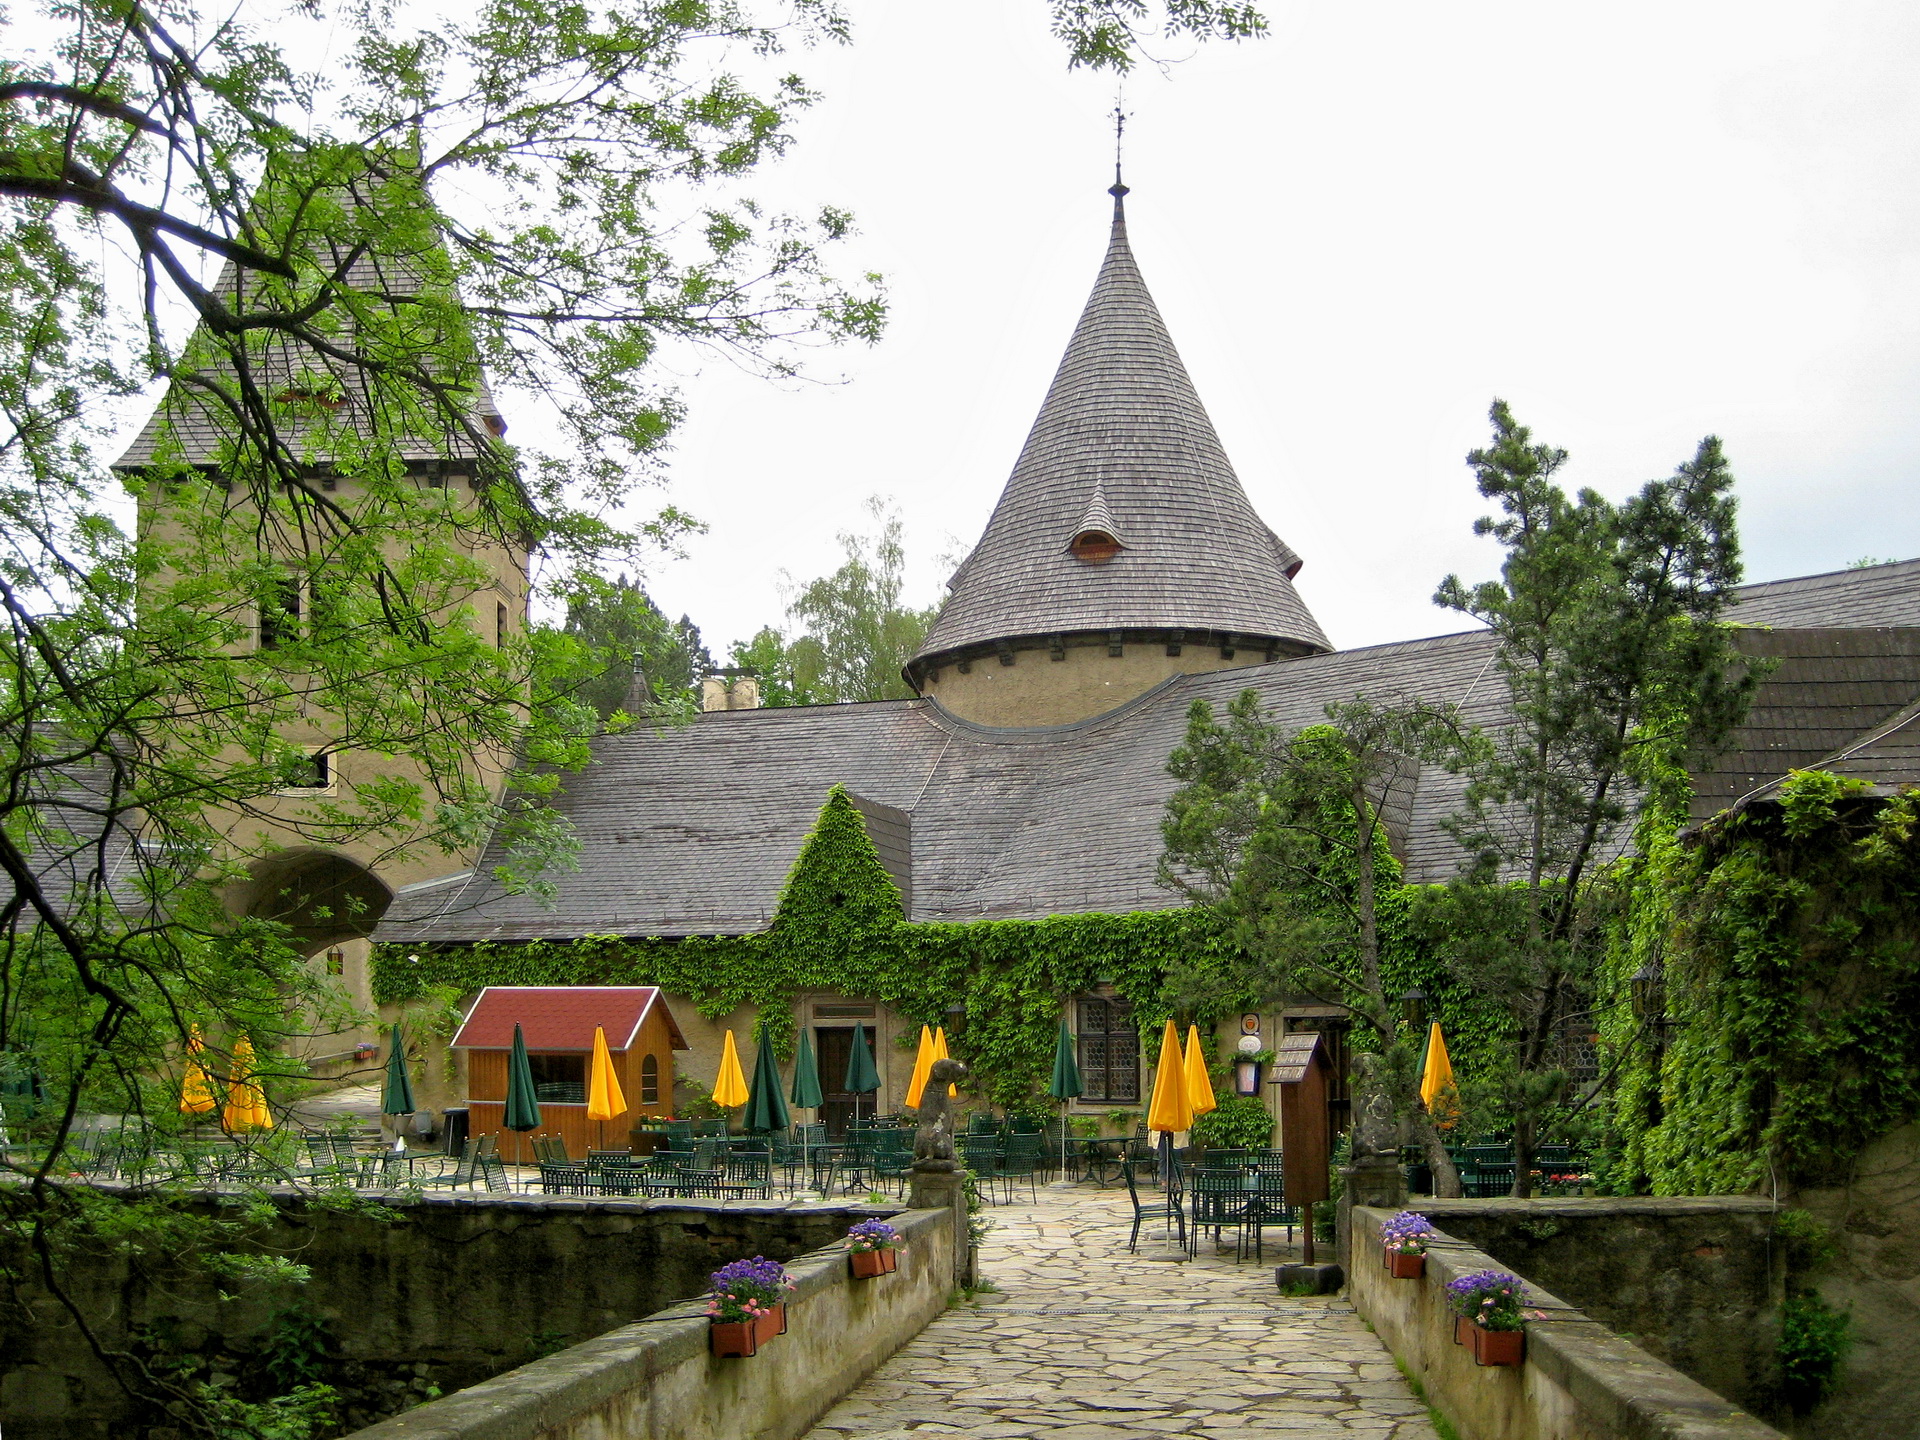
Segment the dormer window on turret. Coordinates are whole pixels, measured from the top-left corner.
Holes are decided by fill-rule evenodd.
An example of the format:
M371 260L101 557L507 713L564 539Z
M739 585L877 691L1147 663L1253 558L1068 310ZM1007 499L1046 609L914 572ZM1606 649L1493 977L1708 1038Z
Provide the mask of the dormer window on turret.
M1125 548L1105 499L1103 487L1096 481L1092 497L1066 549L1077 559L1088 564L1104 564Z

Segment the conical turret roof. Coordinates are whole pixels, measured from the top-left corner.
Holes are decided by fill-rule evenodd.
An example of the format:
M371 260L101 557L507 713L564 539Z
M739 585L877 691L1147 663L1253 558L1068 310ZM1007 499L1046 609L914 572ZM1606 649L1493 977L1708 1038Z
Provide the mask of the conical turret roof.
M1176 629L1264 638L1297 653L1332 649L1290 581L1301 561L1258 517L1241 486L1129 250L1121 187L1117 185L1111 239L1098 279L1016 465L980 541L950 582L950 595L915 661L1016 637L1125 628ZM1105 517L1104 531L1120 543L1077 554L1070 548L1092 513Z

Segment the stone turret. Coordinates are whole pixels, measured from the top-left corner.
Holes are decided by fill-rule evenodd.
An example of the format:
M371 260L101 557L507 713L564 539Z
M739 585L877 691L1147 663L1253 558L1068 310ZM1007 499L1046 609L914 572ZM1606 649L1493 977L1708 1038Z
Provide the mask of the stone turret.
M1235 667L1327 651L1331 646L1291 583L1301 560L1256 514L1231 466L1130 251L1124 212L1125 185L1115 184L1111 239L1098 279L1017 463L979 543L956 573L940 617L905 671L911 684L961 717L1000 727L1069 723L1113 709L1171 675Z

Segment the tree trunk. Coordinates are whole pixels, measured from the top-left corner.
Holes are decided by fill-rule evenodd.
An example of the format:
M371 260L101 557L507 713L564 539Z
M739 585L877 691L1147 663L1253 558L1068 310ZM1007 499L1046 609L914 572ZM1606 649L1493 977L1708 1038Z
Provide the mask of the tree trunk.
M1513 1148L1515 1164L1515 1175L1510 1194L1513 1198L1531 1198L1531 1176L1535 1151L1535 1126L1532 1114L1520 1113L1515 1116L1513 1136Z
M1463 1187L1457 1168L1446 1150L1444 1140L1432 1118L1416 1097L1413 1113L1413 1124L1417 1138L1424 1149L1433 1175L1435 1197L1444 1199L1463 1198Z

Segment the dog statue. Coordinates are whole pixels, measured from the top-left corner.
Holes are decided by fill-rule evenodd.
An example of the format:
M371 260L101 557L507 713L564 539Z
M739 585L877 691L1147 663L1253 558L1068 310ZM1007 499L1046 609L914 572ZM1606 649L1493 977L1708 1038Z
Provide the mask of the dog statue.
M965 1064L949 1058L933 1061L917 1114L918 1120L914 1143L914 1169L924 1171L952 1171L957 1169L951 1129L952 1110L948 1090L949 1085L969 1080L971 1073Z

